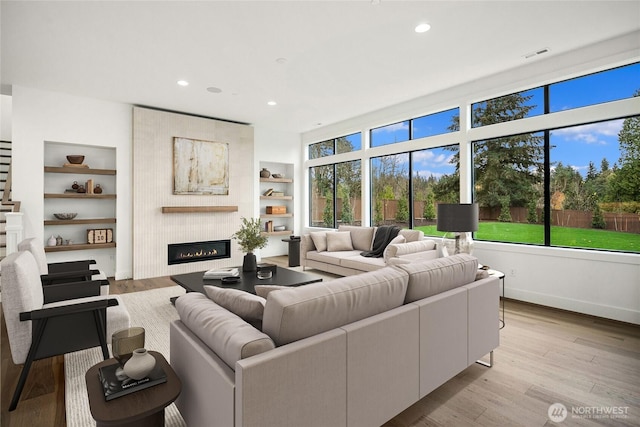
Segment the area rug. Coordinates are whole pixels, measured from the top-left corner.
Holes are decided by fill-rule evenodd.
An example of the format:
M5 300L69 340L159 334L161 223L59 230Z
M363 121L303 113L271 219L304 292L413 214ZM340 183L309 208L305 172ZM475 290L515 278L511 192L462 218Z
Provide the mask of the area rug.
M178 318L175 308L170 302L170 298L184 294L185 290L179 286L163 288L120 295L130 314L132 326L141 326L145 328L145 348L162 353L170 362L169 345L169 323ZM67 426L72 427L80 427L95 426L95 422L91 415L86 389L85 374L90 367L102 361L102 357L100 348L96 348L67 354L64 358L65 372L65 402ZM174 403L165 409L165 427L186 427L185 423L176 407Z

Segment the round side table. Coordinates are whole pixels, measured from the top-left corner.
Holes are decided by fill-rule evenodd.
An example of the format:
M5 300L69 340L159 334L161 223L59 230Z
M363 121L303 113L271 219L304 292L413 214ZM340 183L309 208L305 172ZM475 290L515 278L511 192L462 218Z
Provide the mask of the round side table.
M85 375L91 413L96 422L97 427L115 426L124 427L149 427L153 426L164 427L164 408L171 404L181 392L181 382L162 354L154 351L149 351L156 359L156 363L162 367L167 376L167 382L165 382L106 402L99 376L99 368L117 363L116 359L108 359L90 368Z

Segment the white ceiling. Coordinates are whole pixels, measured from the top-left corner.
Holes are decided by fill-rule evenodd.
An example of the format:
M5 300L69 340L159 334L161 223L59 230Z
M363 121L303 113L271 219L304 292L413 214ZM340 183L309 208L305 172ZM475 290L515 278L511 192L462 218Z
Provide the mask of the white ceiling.
M383 0L335 1L104 1L1 1L1 91L8 95L12 84L253 124L279 130L302 132L369 112L534 61L640 29L640 1L397 1ZM430 22L432 30L419 35L412 30L416 23ZM550 52L527 60L523 56L546 47ZM190 81L189 87L180 87L175 83L181 78ZM221 93L210 93L207 87L218 87ZM269 100L277 100L278 106L267 106Z

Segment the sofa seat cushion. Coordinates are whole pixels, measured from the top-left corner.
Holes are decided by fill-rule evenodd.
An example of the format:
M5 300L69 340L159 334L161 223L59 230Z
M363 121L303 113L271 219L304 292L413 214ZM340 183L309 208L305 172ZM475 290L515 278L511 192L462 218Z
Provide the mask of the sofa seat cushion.
M231 369L235 370L235 364L238 360L262 353L275 348L274 343L271 338L237 316L214 302L201 293L192 292L179 297L176 301L175 306L181 320L191 331L220 357Z
M327 252L328 251L321 252L311 251L307 253L307 259L313 260L319 262L331 264L336 265L341 265L341 261L347 258L360 255L360 251L355 250L351 251Z
M371 250L374 238L375 232L378 227L366 227L343 225L338 226L338 232L350 231L353 249L361 251L366 251Z
M343 267L357 270L366 271L373 271L378 270L386 266L383 258L364 257L360 255L358 255L342 258L339 264Z
M263 319L263 331L269 335L277 345L282 345L321 333L395 308L403 304L408 282L408 273L395 268L389 267L374 271L340 278L328 282L316 283L270 293L267 298Z
M467 254L456 255L427 261L396 265L395 268L402 270L409 274L409 282L405 299L405 303L413 302L421 299L426 298L475 281L478 263L477 258Z

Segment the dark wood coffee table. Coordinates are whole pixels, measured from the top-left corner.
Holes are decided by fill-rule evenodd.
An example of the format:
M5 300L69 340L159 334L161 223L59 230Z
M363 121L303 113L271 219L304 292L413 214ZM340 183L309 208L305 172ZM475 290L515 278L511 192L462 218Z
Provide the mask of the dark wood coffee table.
M197 292L204 293L203 285L209 285L240 290L255 294L254 285L269 285L296 286L308 284L322 281L322 278L312 275L291 270L285 268L277 267L275 272L270 279L258 279L255 271L251 272L243 272L239 266L240 274L240 281L236 283L224 284L218 279L203 279L204 271L169 276L173 281L187 290L187 292Z
M150 387L106 402L99 376L99 368L105 366L118 363L114 358L106 360L95 365L88 370L85 377L91 413L96 422L97 427L113 426L128 427L137 427L164 426L164 408L169 405L177 398L181 391L181 382L162 354L154 351L149 351L156 359L156 363L162 367L167 376L167 382Z

